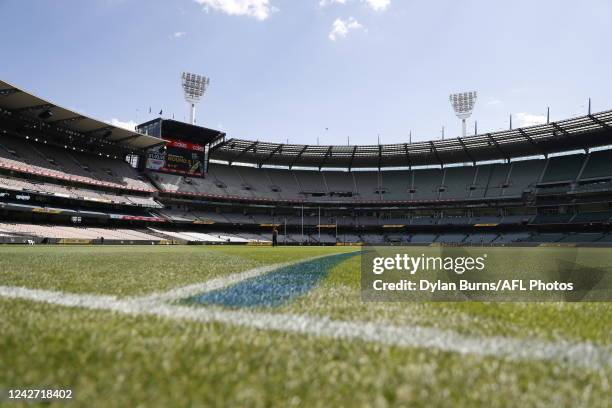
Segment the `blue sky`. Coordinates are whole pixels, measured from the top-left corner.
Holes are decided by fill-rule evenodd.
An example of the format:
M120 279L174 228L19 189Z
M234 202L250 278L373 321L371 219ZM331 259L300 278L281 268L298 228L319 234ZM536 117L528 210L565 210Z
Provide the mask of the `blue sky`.
M410 130L414 140L438 139L444 125L447 137L459 136L460 127L447 98L451 92L477 90L479 96L473 116L481 132L507 128L509 114L513 112L515 125L539 122L550 105L552 120L584 114L588 97L592 97L594 111L612 109L612 54L608 51L612 30L612 3L608 0L425 1L405 0L135 0L0 0L3 56L0 60L0 78L53 101L107 121L145 122L162 108L165 116L183 120L187 113L178 78L183 69L211 76L211 88L198 108L198 124L223 129L232 137L280 142L333 144L376 143L378 133L383 143L407 141Z

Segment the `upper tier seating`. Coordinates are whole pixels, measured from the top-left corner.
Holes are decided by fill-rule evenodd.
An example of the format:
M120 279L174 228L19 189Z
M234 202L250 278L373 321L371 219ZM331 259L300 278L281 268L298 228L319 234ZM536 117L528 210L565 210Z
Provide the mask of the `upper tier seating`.
M584 164L585 154L554 157L548 160L536 159L518 161L507 164L491 164L472 166L450 167L444 169L432 168L408 170L356 171L351 172L274 169L261 169L253 167L233 166L211 163L209 174L204 178L192 178L154 173L150 177L162 191L269 200L362 202L395 201L476 200L488 199L519 198L525 193L534 193L539 183L554 183L565 182L564 191L570 188L570 183L576 180ZM581 179L605 176L612 178L612 166L605 163L612 163L612 152L593 152Z
M335 196L338 194L343 194L356 195L357 191L354 184L352 176L347 172L327 171L322 173L327 190L331 195Z
M457 167L447 168L445 174L443 186L442 185L443 190L440 195L440 198L445 200L464 199L469 198L470 191L470 187L473 183L476 170L476 166L463 166L461 167Z
M497 197L501 196L507 186L506 182L507 182L510 166L505 165L501 164L496 164L492 166L489 175L489 179L487 185L487 189L485 193L485 197Z
M357 171L352 173L358 193L357 199L361 200L372 201L379 201L384 198L380 188L380 172L364 171ZM347 185L349 181L347 176Z
M150 183L141 179L136 170L130 167L128 163L122 160L87 154L68 149L30 141L16 137L4 135L0 139L0 167L27 173L32 173L42 175L46 177L56 178L94 185L101 185L109 187L152 192L156 191Z
M581 175L581 180L604 177L612 177L612 150L605 150L603 151L597 151L590 153L588 161Z
M538 182L544 168L546 161L539 159L531 160L518 161L511 163L510 168L508 187L504 189L503 196L509 197L520 196L526 191L533 190Z
M583 154L577 154L575 155L570 155L554 157L549 159L549 162L542 180L543 183L554 182L563 182L561 181L571 182L577 179L584 162L586 156Z
M410 197L410 191L413 187L413 180L412 176L413 172L400 170L389 171L381 172L380 174L382 182L382 191L384 191L383 200L406 200L406 197Z
M440 195L440 188L442 184L442 179L443 171L439 169L425 169L413 172L413 178L414 178L412 199L417 200L438 200Z

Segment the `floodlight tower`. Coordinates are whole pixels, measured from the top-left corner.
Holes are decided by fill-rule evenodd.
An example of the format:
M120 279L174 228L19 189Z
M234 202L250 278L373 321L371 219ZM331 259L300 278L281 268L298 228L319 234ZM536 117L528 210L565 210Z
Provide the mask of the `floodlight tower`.
M204 94L210 82L209 78L196 74L185 72L183 72L181 78L185 99L190 106L190 122L193 126L195 123L195 106Z
M466 137L466 119L470 117L473 111L474 107L477 98L477 94L476 90L471 92L468 92L453 94L450 95L449 99L452 105L457 117L462 120L462 137Z

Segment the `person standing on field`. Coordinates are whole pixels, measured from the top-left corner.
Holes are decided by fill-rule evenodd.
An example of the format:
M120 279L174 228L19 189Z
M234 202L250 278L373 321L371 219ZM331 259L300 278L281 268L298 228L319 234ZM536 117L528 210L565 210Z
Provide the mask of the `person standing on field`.
M273 246L277 246L278 242L278 231L276 227L273 228L272 237L272 244Z

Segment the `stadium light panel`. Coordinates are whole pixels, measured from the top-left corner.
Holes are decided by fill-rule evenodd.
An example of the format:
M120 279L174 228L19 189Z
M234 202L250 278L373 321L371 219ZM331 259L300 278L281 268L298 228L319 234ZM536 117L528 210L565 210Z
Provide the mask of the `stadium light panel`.
M186 72L182 72L181 81L185 99L190 105L190 123L195 125L195 106L201 99L210 83L210 78L200 75Z
M457 117L462 120L462 137L466 137L466 119L470 117L473 111L476 102L477 96L477 91L472 91L470 92L458 93L449 95L449 99Z

